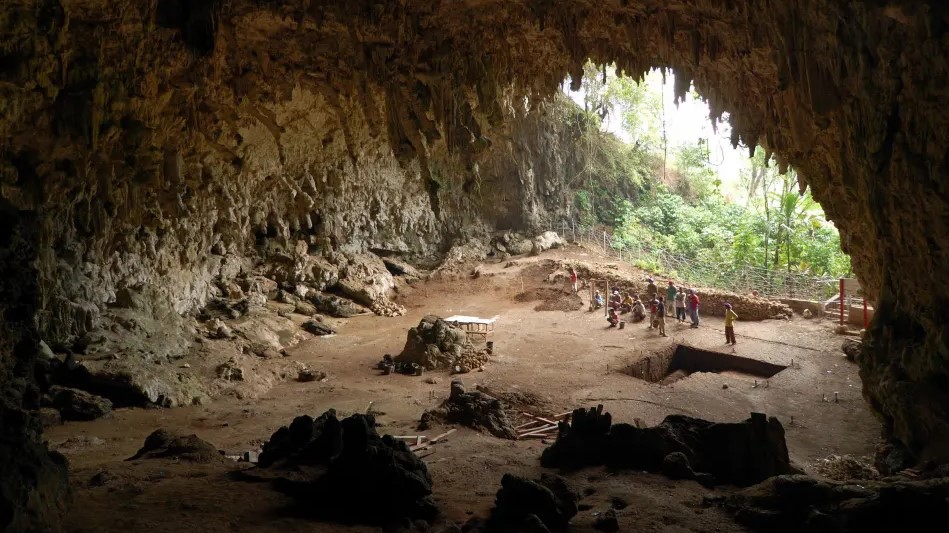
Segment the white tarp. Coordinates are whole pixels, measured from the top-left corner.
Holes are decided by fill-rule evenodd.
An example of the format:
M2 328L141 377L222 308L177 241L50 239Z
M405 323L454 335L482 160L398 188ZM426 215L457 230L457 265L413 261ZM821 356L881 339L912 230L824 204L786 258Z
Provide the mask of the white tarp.
M488 325L494 323L498 317L488 318L483 318L471 316L453 315L453 316L443 319L447 322L454 322L468 324L483 324Z

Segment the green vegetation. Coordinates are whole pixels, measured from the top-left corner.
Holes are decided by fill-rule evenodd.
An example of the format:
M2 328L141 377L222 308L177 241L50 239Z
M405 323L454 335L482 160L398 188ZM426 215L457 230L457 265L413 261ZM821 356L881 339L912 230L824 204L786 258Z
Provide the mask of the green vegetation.
M581 224L612 227L613 246L638 251L636 257L645 267L659 271L688 271L690 281L727 285L729 276L744 276L751 270L761 279L748 281L749 287L801 275L813 277L839 277L850 273L850 259L840 249L839 234L807 190L801 192L793 169L782 175L760 147L736 175L724 176L710 163L706 139L693 144L666 146L661 92L616 73L614 68L595 67L592 63L586 66L582 89L583 108L576 104L567 118L578 126L577 147L586 163L573 184L577 192L575 205ZM607 118L620 125L624 139L603 130ZM723 181L737 191L738 200L722 193Z

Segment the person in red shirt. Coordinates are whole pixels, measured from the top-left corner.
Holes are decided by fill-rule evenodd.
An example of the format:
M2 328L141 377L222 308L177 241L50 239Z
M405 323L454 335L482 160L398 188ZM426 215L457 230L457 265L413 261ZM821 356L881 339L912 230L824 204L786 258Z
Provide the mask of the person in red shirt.
M570 281L572 285L572 289L575 294L578 293L578 276L576 271L572 266L570 269Z
M694 289L689 289L687 299L687 305L692 324L691 323L691 328L699 328L699 314L700 300Z

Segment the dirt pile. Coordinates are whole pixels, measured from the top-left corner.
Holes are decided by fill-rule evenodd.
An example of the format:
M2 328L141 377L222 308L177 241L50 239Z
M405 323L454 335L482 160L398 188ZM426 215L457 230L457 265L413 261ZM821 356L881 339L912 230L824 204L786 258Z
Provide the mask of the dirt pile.
M724 303L731 303L740 320L753 321L772 319L785 319L794 315L790 307L780 301L709 288L695 288L700 300L700 313L715 316L724 316ZM556 266L558 271L567 272L571 266L576 269L581 280L599 279L609 281L611 289L616 286L623 292L631 292L643 298L647 297L647 288L648 282L645 278L637 279L608 266L581 261L579 262L559 262ZM660 295L665 295L665 281L657 278L656 282Z
M430 520L439 514L431 496L432 481L425 464L400 441L387 435L380 437L375 429L375 419L370 415L353 415L340 422L332 409L314 419L308 416L297 417L288 427L281 427L265 445L259 458L258 471L245 474L253 478L273 480L276 488L297 499L301 511L312 517L350 523L361 523L371 525L399 525L416 520Z
M734 514L739 523L754 530L783 533L802 531L817 531L839 533L854 533L872 531L930 531L944 520L949 510L949 478L938 478L922 481L895 481L888 483L875 481L847 482L824 482L805 476L777 476L718 502Z
M528 302L542 300L534 309L536 311L561 311L566 312L579 310L583 308L583 302L579 295L575 294L571 290L551 287L540 287L516 294L513 299L517 302Z
M216 447L193 434L184 436L162 429L158 429L148 436L139 451L127 460L154 459L166 459L183 460L200 463L220 462L225 460Z
M783 427L778 420L755 412L750 419L740 423L716 423L681 415L669 415L656 427L640 428L627 424L612 424L610 413L603 413L601 407L575 410L569 424L561 423L557 441L543 452L541 462L543 466L553 468L576 468L604 464L612 468L629 468L663 473L675 479L694 479L706 485L725 483L746 486L759 482L769 477L794 472L789 462Z
M417 326L409 329L405 345L402 351L396 358L396 362L407 363L414 363L428 370L433 370L437 368L447 368L464 367L458 371L465 372L482 366L486 360L486 355L475 355L479 354L470 343L464 330L451 324L436 316L429 315L422 318Z
M463 381L457 378L452 380L450 396L442 404L439 408L425 411L422 416L420 423L420 429L426 429L436 422L459 424L482 431L486 431L499 438L510 439L515 439L517 435L514 426L502 401L479 391L466 391Z

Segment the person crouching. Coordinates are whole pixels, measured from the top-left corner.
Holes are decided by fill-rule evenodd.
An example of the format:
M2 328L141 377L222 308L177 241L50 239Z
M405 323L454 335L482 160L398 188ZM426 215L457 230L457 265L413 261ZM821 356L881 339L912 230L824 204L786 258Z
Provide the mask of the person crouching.
M610 307L607 319L610 325L609 327L616 327L619 323L620 319L616 308Z

